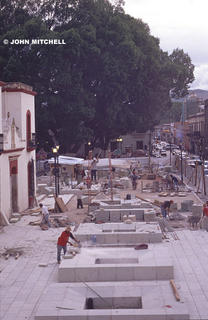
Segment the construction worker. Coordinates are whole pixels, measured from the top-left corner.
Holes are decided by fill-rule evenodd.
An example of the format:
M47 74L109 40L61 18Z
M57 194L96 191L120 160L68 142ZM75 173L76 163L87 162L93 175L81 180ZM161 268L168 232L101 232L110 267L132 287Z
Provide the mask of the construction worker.
M173 200L169 200L171 201L164 201L161 206L161 213L164 219L165 218L168 216L169 218L170 207L172 203L173 205Z
M202 228L206 230L207 232L208 230L208 201L206 201L206 202L203 206L203 213L202 224Z
M172 185L174 188L174 190L178 192L179 190L179 184L178 180L175 176L171 175L170 176L172 180Z
M88 174L85 180L86 181L87 189L90 189L91 187L91 179L89 175L90 174Z
M49 213L48 208L41 203L39 205L41 209L42 213L42 218L41 225L48 225L49 229L51 227L49 219Z
M57 246L57 260L58 264L60 264L61 258L61 254L62 248L65 256L67 249L67 244L68 242L71 246L73 244L67 240L69 240L69 237L73 239L76 243L80 243L80 241L75 238L71 231L71 227L69 226L67 226L65 230L62 233L58 239Z
M91 164L91 178L92 182L94 179L96 181L97 168L97 164L99 160L97 158L93 158L93 160Z
M77 192L77 208L78 210L81 206L81 209L83 209L82 196L82 188L81 186Z
M137 181L138 177L136 173L136 171L137 170L133 169L131 177L132 182L132 186L133 190L136 190L137 186Z

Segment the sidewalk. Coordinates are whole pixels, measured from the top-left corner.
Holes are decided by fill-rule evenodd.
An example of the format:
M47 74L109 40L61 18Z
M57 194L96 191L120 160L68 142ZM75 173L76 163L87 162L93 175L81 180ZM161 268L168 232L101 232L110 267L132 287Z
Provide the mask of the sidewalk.
M4 248L22 248L24 254L16 260L12 256L6 261L2 256L0 259L0 288L0 319L5 320L11 320L34 319L35 310L42 293L49 283L56 281L57 271L58 268L56 260L56 245L57 239L60 233L65 228L51 229L44 231L40 230L40 227L29 226L28 223L31 219L31 217L24 217L17 224L4 227L0 234L0 249L2 253ZM48 265L45 267L39 267L40 262Z

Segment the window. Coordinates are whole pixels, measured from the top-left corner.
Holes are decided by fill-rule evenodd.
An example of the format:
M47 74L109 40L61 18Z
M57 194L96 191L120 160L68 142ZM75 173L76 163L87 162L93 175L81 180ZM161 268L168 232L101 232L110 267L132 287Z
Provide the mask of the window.
M136 149L138 150L139 149L143 149L143 141L139 140L140 141L136 141Z

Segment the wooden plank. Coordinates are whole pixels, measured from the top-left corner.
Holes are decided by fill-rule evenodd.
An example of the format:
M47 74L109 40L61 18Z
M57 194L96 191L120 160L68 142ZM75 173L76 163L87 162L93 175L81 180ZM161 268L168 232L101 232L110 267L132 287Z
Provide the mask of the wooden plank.
M173 292L177 301L180 301L180 297L178 293L177 289L175 285L174 280L170 280L170 284L173 290Z
M61 211L62 212L66 212L67 210L67 208L62 198L60 197L55 197L55 200L57 204Z
M0 225L6 226L10 224L8 219L6 215L2 212L0 212Z

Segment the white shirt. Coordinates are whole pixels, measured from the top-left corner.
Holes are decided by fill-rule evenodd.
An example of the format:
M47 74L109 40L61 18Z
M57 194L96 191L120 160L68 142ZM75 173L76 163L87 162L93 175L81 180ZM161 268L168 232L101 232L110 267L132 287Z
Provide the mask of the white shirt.
M98 160L94 158L91 164L91 169L94 170L96 169Z
M46 206L42 206L42 208L41 208L43 216L49 215L49 212L47 207Z

